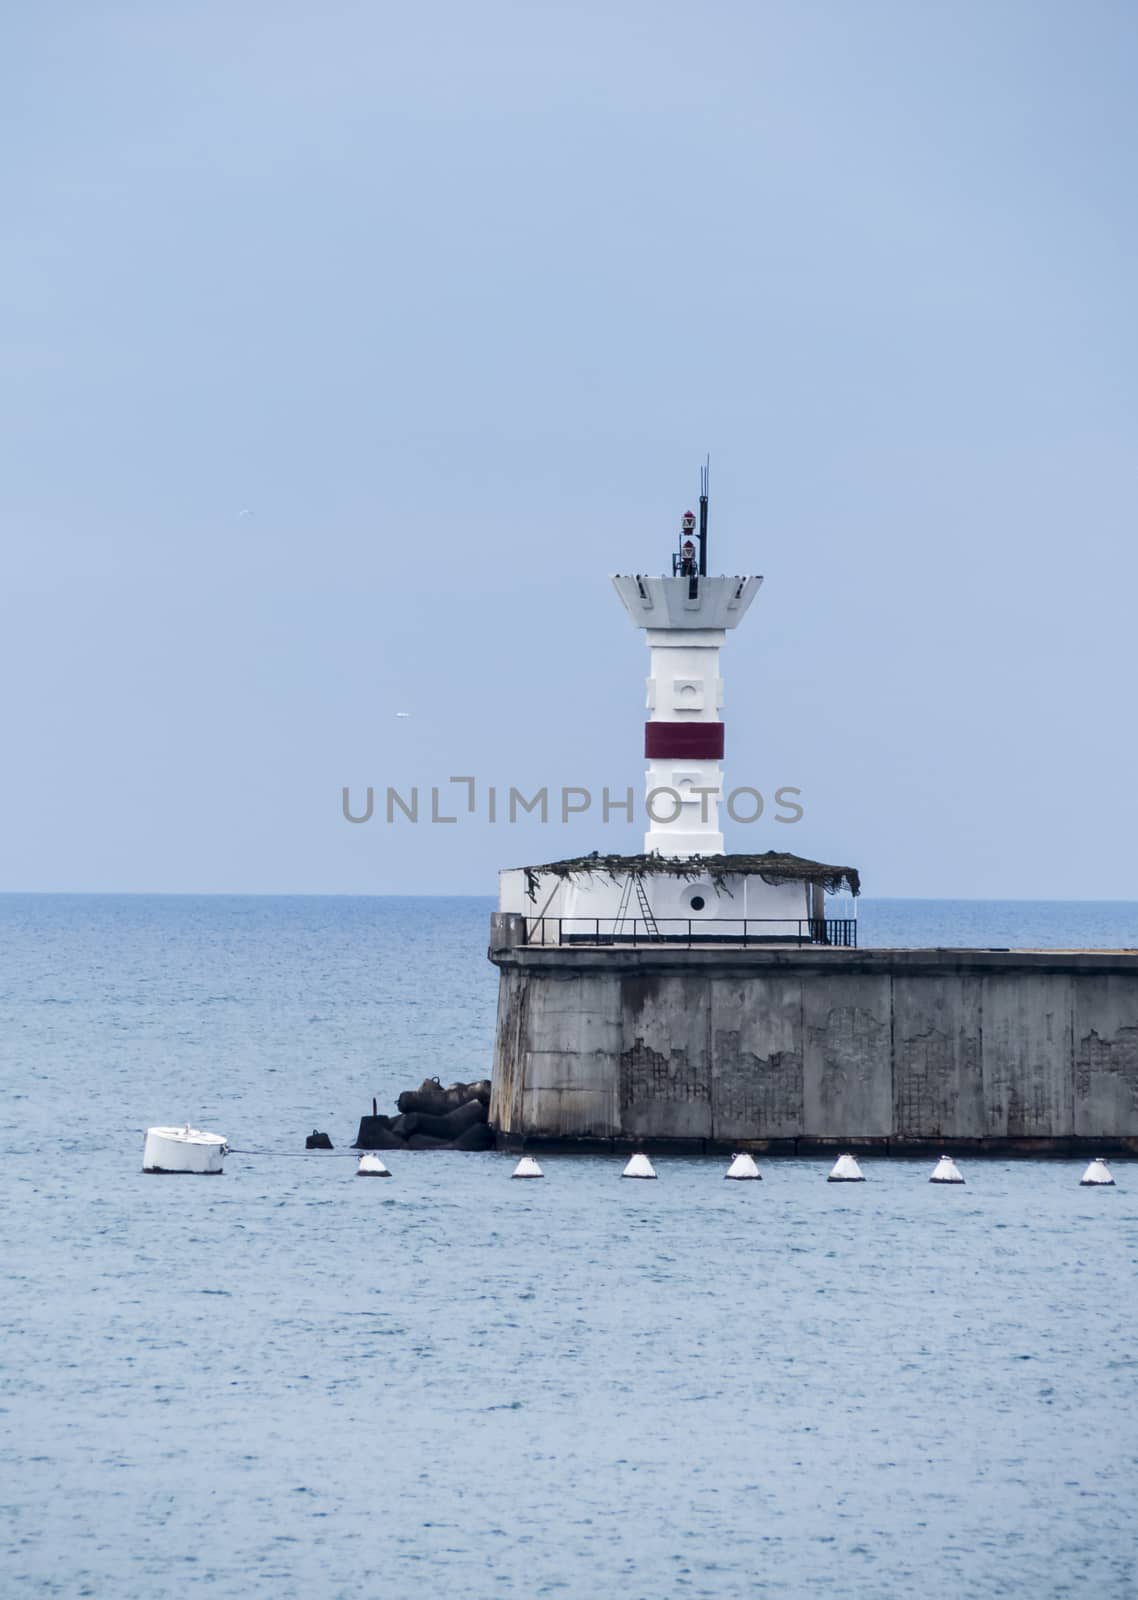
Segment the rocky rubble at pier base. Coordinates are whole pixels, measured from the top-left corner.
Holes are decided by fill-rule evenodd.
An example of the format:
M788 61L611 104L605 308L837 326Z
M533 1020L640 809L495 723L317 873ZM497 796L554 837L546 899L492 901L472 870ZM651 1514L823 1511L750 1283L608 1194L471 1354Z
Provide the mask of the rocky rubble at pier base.
M418 1089L404 1091L397 1099L398 1115L366 1115L361 1118L354 1148L363 1150L446 1149L477 1151L494 1148L494 1135L488 1124L491 1081L459 1082L443 1087L437 1077L423 1081Z

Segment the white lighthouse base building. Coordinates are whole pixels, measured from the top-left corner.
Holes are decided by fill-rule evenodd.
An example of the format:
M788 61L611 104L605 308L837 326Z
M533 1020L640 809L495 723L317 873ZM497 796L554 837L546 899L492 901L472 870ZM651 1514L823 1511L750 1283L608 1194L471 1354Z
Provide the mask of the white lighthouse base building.
M856 944L856 917L827 917L825 895L846 891L853 898L860 888L854 868L828 865L773 851L763 855L722 855L717 857L593 856L501 872L499 910L525 916L527 944L549 944L728 940L737 943L772 942Z

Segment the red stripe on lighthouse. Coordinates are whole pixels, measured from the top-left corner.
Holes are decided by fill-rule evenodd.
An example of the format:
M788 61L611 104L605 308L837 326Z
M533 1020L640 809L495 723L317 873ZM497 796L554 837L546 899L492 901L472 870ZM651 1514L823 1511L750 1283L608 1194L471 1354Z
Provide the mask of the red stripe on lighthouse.
M650 722L645 723L645 754L647 758L706 760L720 760L724 754L724 724L720 722Z

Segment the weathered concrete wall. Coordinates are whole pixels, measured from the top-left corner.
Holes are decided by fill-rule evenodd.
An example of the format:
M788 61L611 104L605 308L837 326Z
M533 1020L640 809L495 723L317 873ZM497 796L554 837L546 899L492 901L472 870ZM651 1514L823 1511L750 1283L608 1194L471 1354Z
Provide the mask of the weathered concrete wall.
M1122 974L1111 972L1087 978L1074 989L1073 1038L1075 1065L1073 1092L1073 1123L1076 1134L1090 1138L1101 1127L1124 1127L1133 1121L1138 1095L1138 1022L1135 1018L1132 983Z
M945 1142L981 1148L1079 1148L1082 1142L1138 1149L1138 952L843 950L818 948L528 947L520 943L520 917L498 913L493 920L490 955L501 971L491 1121L509 1139L674 1141L765 1147L839 1142L902 1149Z
M711 1015L711 1057L718 1065L711 1077L714 1137L732 1143L749 1139L758 1126L771 1138L796 1138L803 1124L804 1066L801 1029L802 983L798 977L766 974L752 977L716 976L709 980Z

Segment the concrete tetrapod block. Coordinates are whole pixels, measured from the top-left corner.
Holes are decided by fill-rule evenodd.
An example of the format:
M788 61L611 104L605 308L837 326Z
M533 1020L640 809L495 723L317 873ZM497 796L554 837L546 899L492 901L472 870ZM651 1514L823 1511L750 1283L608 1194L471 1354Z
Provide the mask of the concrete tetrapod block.
M761 1174L752 1156L745 1152L741 1152L734 1155L727 1171L724 1175L726 1179L737 1180L761 1180Z
M1115 1186L1115 1182L1104 1160L1095 1157L1088 1165L1080 1181L1081 1186Z
M356 1172L357 1176L391 1177L391 1173L378 1156L369 1152L361 1155Z
M855 1158L850 1154L841 1154L827 1178L827 1182L864 1182L864 1176Z
M523 1156L510 1176L514 1179L539 1179L544 1177L543 1170L535 1159L530 1156Z
M942 1155L939 1160L930 1178L930 1183L945 1184L963 1184L965 1181L953 1159L946 1155Z
M622 1178L641 1179L657 1179L657 1174L648 1158L645 1154L638 1152L632 1156L622 1173Z

